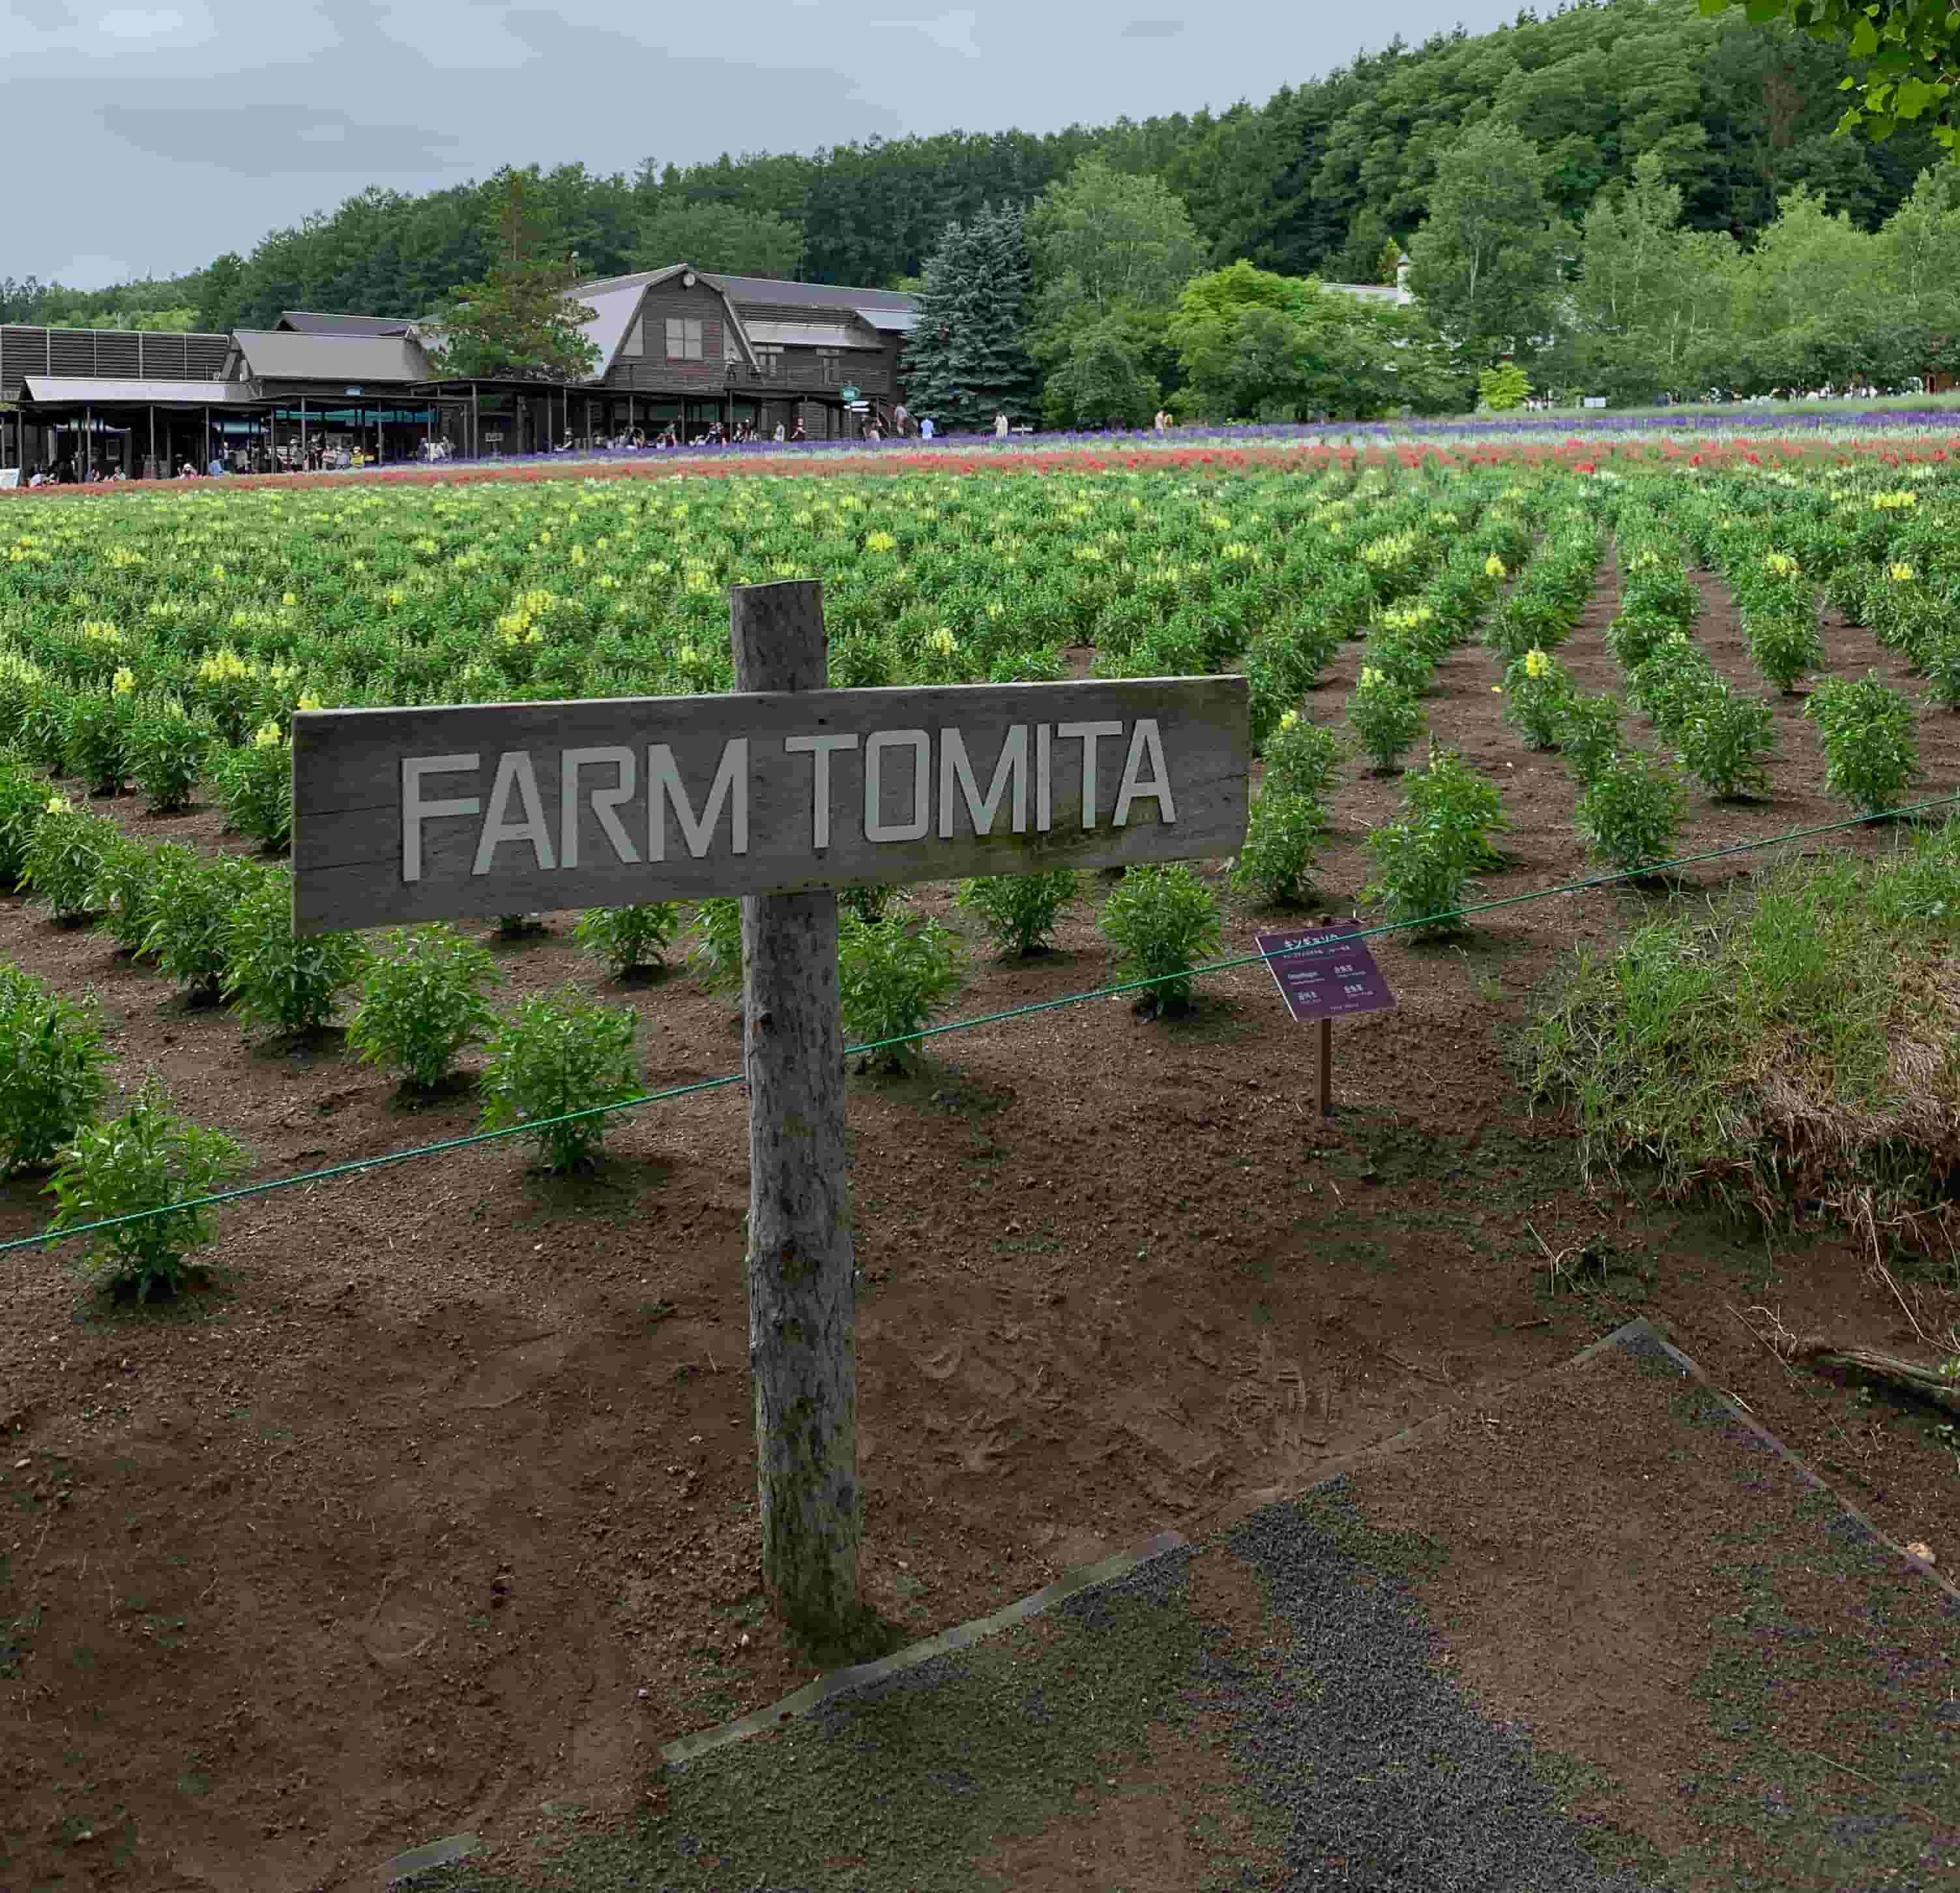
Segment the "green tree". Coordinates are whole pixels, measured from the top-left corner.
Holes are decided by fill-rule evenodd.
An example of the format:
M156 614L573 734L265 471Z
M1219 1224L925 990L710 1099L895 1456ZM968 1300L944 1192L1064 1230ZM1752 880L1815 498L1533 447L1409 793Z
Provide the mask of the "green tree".
M1410 288L1428 316L1468 360L1486 362L1509 352L1527 355L1552 329L1559 293L1559 237L1554 233L1545 190L1545 162L1523 135L1508 124L1489 120L1467 133L1444 154L1427 218L1411 243Z
M902 359L908 399L913 412L932 417L947 431L974 431L991 428L998 412L1005 411L1014 422L1031 422L1039 412L1036 373L1024 342L1030 271L1020 212L988 205L969 222L949 224L926 265L918 323L908 339Z
M591 374L599 364L599 352L580 326L596 319L597 311L565 294L579 276L571 257L546 250L526 173L508 171L498 218L498 259L487 275L463 287L438 320L435 356L438 373L447 376L491 375L557 380L576 380Z
M803 240L800 227L790 218L773 212L752 210L735 203L663 196L653 204L642 224L632 261L635 269L657 269L683 261L713 273L794 280L800 266Z
M1050 186L1026 215L1026 234L1038 285L1037 317L1045 333L1064 334L1108 317L1119 309L1167 310L1204 260L1203 248L1183 202L1157 177L1125 175L1097 156L1078 163L1065 180Z
M1119 310L1071 335L1060 352L1048 356L1042 392L1043 418L1049 426L1141 428L1148 424L1163 399L1162 381L1150 364L1166 347L1162 318L1134 310Z
M1434 412L1461 404L1466 390L1433 339L1411 313L1325 288L1315 280L1284 277L1242 262L1198 278L1188 285L1168 327L1186 382L1177 399L1181 410L1203 419L1297 420L1319 415L1367 418L1408 406Z
M1737 6L1745 7L1748 21L1758 24L1786 21L1817 39L1841 44L1864 72L1844 78L1842 89L1856 93L1859 102L1846 110L1839 129L1863 129L1871 140L1883 142L1904 126L1923 119L1932 126L1934 138L1960 156L1960 11L1948 0L1699 0L1703 14L1716 16Z

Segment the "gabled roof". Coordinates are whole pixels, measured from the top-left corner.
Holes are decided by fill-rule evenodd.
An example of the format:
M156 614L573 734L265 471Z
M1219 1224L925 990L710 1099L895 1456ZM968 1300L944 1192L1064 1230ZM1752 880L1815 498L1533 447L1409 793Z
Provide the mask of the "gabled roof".
M594 320L581 325L581 331L599 350L600 362L590 380L599 381L612 367L647 289L691 270L692 266L682 262L657 269L575 285L565 292L568 299L585 304L596 311ZM698 279L721 295L731 330L746 361L754 367L752 348L737 310L718 278L696 270Z
M275 330L333 336L394 336L406 334L414 325L412 319L351 314L288 310L282 312Z
M420 344L406 336L358 336L307 334L282 331L237 332L233 336L234 347L253 380L326 380L352 385L411 383L429 380L431 367Z

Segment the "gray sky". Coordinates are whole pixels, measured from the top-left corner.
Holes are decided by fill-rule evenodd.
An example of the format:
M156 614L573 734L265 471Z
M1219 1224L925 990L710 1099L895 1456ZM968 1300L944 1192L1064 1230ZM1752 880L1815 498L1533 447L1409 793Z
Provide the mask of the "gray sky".
M631 171L644 156L681 164L744 151L810 151L828 143L951 129L1046 130L1265 98L1401 34L1412 42L1461 21L1474 32L1515 16L1516 0L1399 0L1373 8L1288 0L745 0L706 7L662 0L0 0L0 126L11 186L0 222L0 274L89 287L192 269L373 184L415 192L485 177L503 164L582 162L595 172Z

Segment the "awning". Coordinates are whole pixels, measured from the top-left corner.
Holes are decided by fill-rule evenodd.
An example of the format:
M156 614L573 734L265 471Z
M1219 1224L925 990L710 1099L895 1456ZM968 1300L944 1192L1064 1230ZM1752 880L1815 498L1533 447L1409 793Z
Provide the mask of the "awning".
M24 378L28 399L37 403L62 403L86 406L142 405L203 406L235 405L258 399L248 387L235 383L162 380L114 380L89 377L58 377L30 375Z
M844 326L751 319L743 325L752 344L756 347L801 346L822 348L870 349L877 345L871 338Z
M908 332L917 327L921 317L917 310L873 307L858 307L853 311L859 319L881 333Z

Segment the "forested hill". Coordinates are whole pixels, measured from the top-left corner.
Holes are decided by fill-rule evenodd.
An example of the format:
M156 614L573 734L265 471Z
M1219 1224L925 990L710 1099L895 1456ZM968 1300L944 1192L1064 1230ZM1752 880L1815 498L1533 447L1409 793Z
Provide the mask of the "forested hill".
M1626 177L1642 152L1659 151L1685 194L1685 222L1748 240L1773 217L1779 194L1808 183L1863 227L1876 227L1910 192L1917 173L1943 157L1927 135L1908 129L1882 146L1829 135L1844 105L1843 50L1729 14L1705 20L1693 0L1583 0L1542 20L1529 10L1494 32L1401 43L1254 105L1037 135L1010 131L867 141L803 155L760 155L601 177L575 164L541 173L528 196L548 237L576 250L581 272L593 277L685 258L710 269L867 285L892 285L916 275L943 224L992 202L1026 202L1092 151L1123 170L1157 173L1182 196L1217 264L1242 258L1284 273L1372 281L1389 236L1406 240L1424 218L1439 153L1462 128L1494 113L1519 126L1548 158L1553 203L1575 226L1602 186ZM177 282L27 304L34 285L0 285L0 318L73 320L113 307L192 306L204 329L266 325L285 307L420 314L488 267L497 194L492 180L415 196L374 189Z

